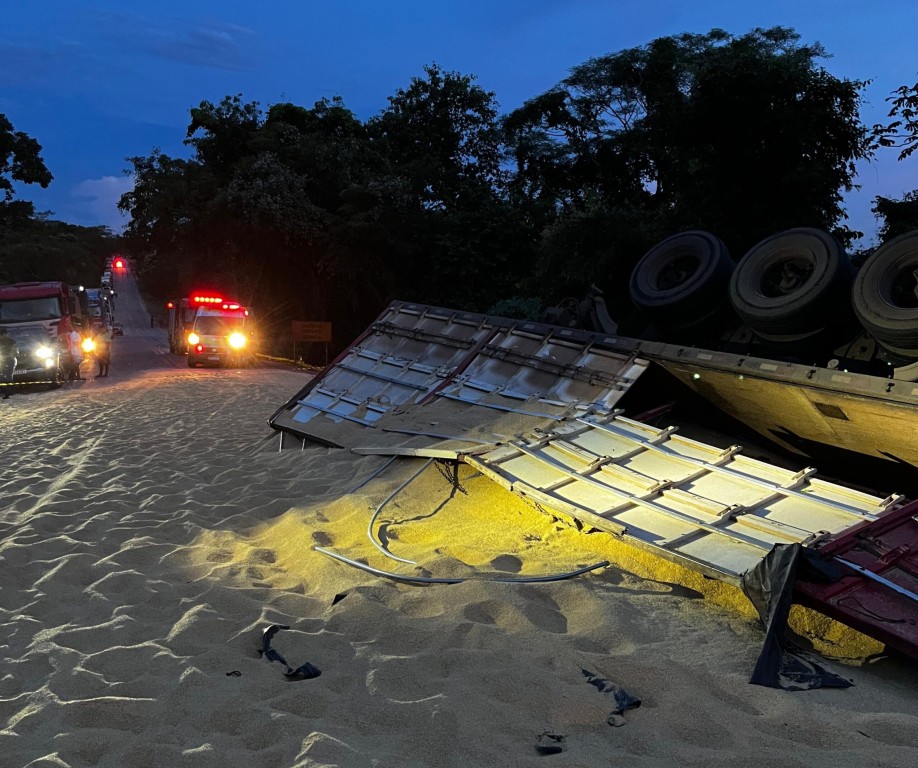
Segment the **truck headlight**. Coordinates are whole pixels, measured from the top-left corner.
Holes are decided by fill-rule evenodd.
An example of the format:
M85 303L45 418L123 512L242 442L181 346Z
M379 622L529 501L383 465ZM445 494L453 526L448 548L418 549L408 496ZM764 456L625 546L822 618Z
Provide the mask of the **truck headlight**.
M50 348L45 346L39 346L35 351L35 356L42 360L46 360L52 356L52 352Z
M193 346L198 344L200 342L200 338L198 334L193 332L188 334L188 343Z
M228 341L230 346L234 349L241 349L245 347L246 343L246 338L243 334L239 333L234 333L229 336Z

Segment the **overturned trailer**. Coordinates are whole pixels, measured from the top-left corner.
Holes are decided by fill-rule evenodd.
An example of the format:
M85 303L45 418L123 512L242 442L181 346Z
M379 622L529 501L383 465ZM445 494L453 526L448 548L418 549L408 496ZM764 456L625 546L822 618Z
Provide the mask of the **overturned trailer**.
M819 458L845 451L918 470L918 335L918 231L903 235L879 246L856 273L841 244L825 231L797 227L763 239L735 263L718 237L705 231L687 231L668 237L649 250L636 264L629 283L630 298L646 325L614 341L613 346L654 362L692 391L772 441L800 455Z
M802 602L918 659L918 505L895 495L880 497L817 478L813 469L789 470L743 456L739 447L717 448L623 416L618 405L651 365L643 343L586 331L394 301L354 343L271 416L268 423L281 433L281 443L292 438L345 448L359 453L423 457L467 463L513 492L553 511L710 577L741 586L777 546L796 545L828 565L813 583L799 578L794 586Z

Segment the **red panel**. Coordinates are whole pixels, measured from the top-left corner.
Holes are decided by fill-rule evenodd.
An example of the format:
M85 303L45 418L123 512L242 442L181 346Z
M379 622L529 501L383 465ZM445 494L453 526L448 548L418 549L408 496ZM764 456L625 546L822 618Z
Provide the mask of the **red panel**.
M918 658L918 520L918 500L892 511L873 521L829 539L816 549L821 558L839 567L844 575L833 583L823 583L798 577L795 583L795 594L800 602L844 623L914 658ZM845 561L866 570L867 575L847 566Z
M67 284L60 282L34 282L30 283L18 283L0 286L0 297L9 300L40 298L51 296L58 296L66 300L69 290Z

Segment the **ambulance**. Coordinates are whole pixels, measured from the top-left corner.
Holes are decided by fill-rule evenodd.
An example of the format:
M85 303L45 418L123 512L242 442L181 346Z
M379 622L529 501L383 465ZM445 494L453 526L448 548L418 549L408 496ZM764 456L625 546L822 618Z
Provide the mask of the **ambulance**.
M187 334L186 342L189 367L208 366L212 367L233 366L244 367L254 363L254 349L253 324L249 310L238 302L217 296L199 295L192 297L192 304L196 307L192 324Z

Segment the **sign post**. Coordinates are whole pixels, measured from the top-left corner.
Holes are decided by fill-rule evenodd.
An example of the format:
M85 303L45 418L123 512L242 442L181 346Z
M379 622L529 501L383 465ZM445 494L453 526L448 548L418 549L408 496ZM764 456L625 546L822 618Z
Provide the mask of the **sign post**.
M296 360L296 346L298 342L320 342L325 344L325 364L328 365L328 345L332 340L332 323L321 321L295 321L292 321L292 336L294 348L294 360Z

